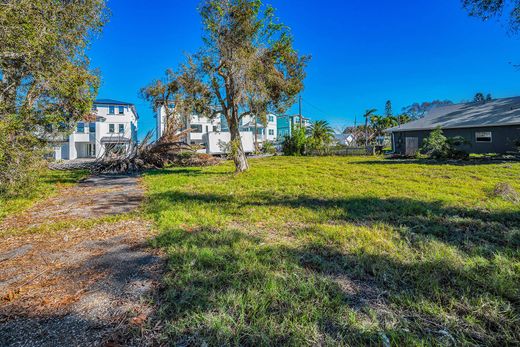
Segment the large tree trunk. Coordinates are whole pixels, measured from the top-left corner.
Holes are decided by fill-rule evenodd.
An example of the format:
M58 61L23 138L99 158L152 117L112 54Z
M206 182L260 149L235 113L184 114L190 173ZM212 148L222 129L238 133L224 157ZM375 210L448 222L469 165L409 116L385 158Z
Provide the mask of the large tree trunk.
M231 119L228 119L229 127L231 138L231 151L233 160L236 168L236 172L239 173L247 171L249 169L249 165L247 161L246 153L245 153L240 135L239 128L238 112L236 109L232 111Z

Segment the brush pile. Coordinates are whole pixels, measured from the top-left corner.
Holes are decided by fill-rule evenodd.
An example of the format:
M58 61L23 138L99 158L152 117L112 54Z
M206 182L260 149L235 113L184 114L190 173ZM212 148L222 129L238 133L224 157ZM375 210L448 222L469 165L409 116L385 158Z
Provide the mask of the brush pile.
M135 174L145 170L158 169L173 166L191 167L189 166L200 167L217 165L221 160L207 154L197 153L195 148L181 140L186 136L185 131L175 135L164 136L156 142L151 143L152 133L148 133L142 142L136 146L128 153L116 153L110 152L93 162L85 163L79 163L75 165L51 165L51 169L82 169L89 170L95 174Z

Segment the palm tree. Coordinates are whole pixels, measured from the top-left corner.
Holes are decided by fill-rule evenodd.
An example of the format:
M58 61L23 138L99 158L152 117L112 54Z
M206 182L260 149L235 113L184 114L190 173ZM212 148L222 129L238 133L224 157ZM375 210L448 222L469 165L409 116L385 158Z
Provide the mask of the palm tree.
M316 149L320 149L331 143L334 135L334 131L327 121L323 120L320 120L313 123L309 129L309 135L312 142Z
M377 109L369 109L368 111L367 109L363 117L365 118L365 147L368 147L368 127L369 119L371 119L377 111Z

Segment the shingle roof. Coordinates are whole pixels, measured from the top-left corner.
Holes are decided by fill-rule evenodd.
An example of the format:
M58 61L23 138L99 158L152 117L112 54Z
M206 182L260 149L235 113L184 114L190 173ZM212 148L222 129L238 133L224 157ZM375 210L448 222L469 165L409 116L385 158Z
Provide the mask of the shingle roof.
M94 101L94 104L113 105L134 105L131 103L110 99L98 99Z
M444 129L457 128L470 128L488 126L495 126L516 125L520 125L520 97L514 97L510 98L498 99L482 104L473 102L459 104L436 108L428 113L425 117L405 124L400 126L387 129L386 132L392 132L422 130L431 130L439 127Z

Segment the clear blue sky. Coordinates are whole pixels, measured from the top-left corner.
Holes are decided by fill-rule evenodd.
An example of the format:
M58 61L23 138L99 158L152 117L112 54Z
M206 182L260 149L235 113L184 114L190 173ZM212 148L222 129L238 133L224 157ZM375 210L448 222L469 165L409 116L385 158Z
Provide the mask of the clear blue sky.
M503 23L494 20L485 22L469 17L461 8L459 0L396 0L392 1L340 0L325 1L307 0L294 1L270 0L282 22L291 27L295 38L295 46L301 53L312 55L303 95L303 113L314 120L325 119L337 128L352 124L356 115L359 121L365 109L376 108L382 111L386 100L392 100L395 112L414 102L430 101L434 99L449 99L456 102L471 98L477 90L499 97L520 95L520 73L509 62L520 63L520 37L509 37ZM155 125L152 110L138 95L139 89L154 79L162 77L165 68L175 68L184 58L184 53L194 53L201 44L201 23L197 12L198 0L108 0L112 15L102 35L94 41L90 53L92 66L100 69L103 81L98 97L118 99L135 103L140 115L140 138ZM296 104L292 111L297 112Z

